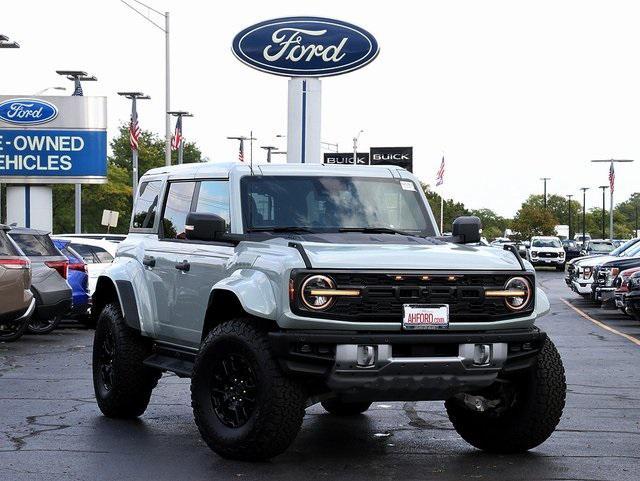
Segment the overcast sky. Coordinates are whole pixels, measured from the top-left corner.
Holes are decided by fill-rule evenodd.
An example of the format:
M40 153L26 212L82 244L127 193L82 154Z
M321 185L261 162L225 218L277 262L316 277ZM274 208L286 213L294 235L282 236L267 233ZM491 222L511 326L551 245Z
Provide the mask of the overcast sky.
M529 193L542 191L541 177L551 177L549 193L579 195L578 187L607 184L608 165L591 165L588 159L616 157L638 159L634 164L621 165L617 171L616 199L621 201L640 188L640 29L638 25L640 3L632 1L408 1L339 1L305 2L284 0L231 2L147 0L155 9L171 11L172 108L193 111L196 117L184 121L185 137L196 142L211 161L235 160L238 148L226 135L247 135L252 128L257 139L253 159L263 159L265 153L256 146L274 144L287 148L277 134L286 134L287 80L251 69L237 61L229 49L234 34L257 21L289 15L319 15L348 21L369 30L378 40L381 51L377 60L359 71L323 80L322 140L339 143L342 150L351 150L352 136L362 128L361 147L414 145L415 173L425 182L432 183L443 152L446 158L445 194L463 202L470 208L488 207L511 217ZM110 134L129 117L130 103L115 95L118 90L141 90L153 98L141 104L139 110L141 127L164 133L164 34L117 0L86 1L76 0L3 2L1 33L22 44L20 50L2 50L1 93L30 94L50 86L72 84L54 74L56 69L81 69L97 76L100 82L84 84L85 95L108 95ZM601 197L596 188L589 194L588 205L600 205Z

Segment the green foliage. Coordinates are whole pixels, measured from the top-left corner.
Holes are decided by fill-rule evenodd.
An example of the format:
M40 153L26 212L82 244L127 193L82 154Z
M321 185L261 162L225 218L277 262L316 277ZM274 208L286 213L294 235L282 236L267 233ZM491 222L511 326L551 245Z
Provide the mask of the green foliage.
M456 202L452 199L445 199L444 202L444 217L443 215L444 232L451 232L453 220L460 216L469 215L469 211L465 208L464 204L460 202ZM430 190L428 185L421 184L438 225L440 224L440 215L441 203L440 196L436 193Z
M558 224L557 218L548 210L545 210L534 204L525 202L517 213L512 224L512 228L517 234L512 236L518 240L525 240L529 239L533 236L540 235L555 235L554 227Z
M106 232L107 228L101 225L102 214L105 209L119 212L118 226L110 231L114 233L128 233L132 204L132 164L128 125L122 125L117 136L113 138L110 144L112 154L108 159L107 174L108 180L107 184L91 185L82 185L82 232L94 233ZM74 233L74 185L58 185L53 187L53 233ZM139 174L140 178L149 169L165 165L164 156L164 139L149 131L142 131L139 141ZM206 161L195 144L189 142L184 145L184 162L189 163ZM172 164L177 163L177 152L172 152Z

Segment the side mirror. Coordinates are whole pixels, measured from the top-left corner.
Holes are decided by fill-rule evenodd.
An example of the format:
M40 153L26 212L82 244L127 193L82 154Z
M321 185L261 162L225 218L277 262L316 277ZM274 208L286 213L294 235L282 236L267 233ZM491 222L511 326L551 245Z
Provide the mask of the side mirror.
M461 238L461 243L475 243L480 241L481 220L475 216L462 216L454 219L452 226L452 236Z
M523 244L527 249L530 248L530 241L524 241Z
M226 233L226 222L223 218L216 214L204 213L190 212L187 216L185 224L185 230L186 238L190 240L213 241L218 240L221 235Z

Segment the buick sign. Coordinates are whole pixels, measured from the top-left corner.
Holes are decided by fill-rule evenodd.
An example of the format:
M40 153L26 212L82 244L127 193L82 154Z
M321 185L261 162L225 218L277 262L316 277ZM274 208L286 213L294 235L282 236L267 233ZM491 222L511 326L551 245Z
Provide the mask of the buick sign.
M43 100L24 98L6 100L0 104L0 120L8 123L27 126L42 124L51 121L57 117L58 111L57 107L50 103Z
M342 74L362 67L374 60L380 50L376 40L369 32L354 25L337 20L314 17L289 17L262 22L247 28L236 35L232 45L233 52L240 61L254 68L273 74L292 77L321 77Z

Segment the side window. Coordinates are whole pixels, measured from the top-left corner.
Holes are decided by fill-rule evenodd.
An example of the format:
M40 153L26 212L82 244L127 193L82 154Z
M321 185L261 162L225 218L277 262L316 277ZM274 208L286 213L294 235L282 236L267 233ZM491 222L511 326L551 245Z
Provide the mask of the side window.
M172 182L169 186L162 222L162 234L164 238L171 239L185 239L185 227L186 218L191 209L194 190L196 182Z
M213 180L209 181L202 181L200 185L198 197L196 204L195 212L210 213L218 215L227 221L227 232L230 228L229 186L227 180Z
M113 256L103 248L94 246L93 249L99 263L111 263L113 260Z
M133 216L132 227L135 228L144 228L149 229L153 227L157 210L159 193L161 185L161 181L151 181L149 182L145 182L140 185L139 194L136 200Z
M82 257L83 261L87 264L93 264L97 262L96 258L94 257L93 250L88 246L81 244L77 244L73 243L69 246Z

